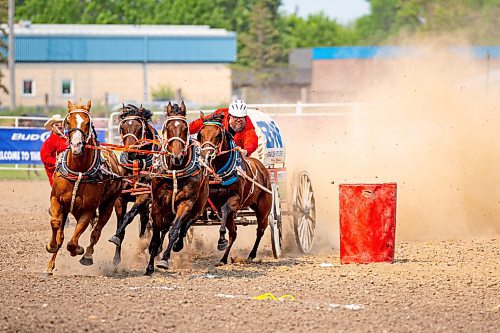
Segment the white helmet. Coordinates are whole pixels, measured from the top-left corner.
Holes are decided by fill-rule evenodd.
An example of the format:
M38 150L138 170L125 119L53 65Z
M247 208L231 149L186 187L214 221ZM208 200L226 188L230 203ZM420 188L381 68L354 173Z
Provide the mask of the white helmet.
M229 114L235 117L245 117L247 114L247 107L246 103L242 100L233 100L229 106L229 111L228 109Z

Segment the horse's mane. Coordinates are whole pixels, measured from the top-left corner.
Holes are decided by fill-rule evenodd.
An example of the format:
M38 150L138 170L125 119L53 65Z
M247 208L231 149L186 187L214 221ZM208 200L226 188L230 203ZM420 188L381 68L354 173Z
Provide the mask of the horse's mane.
M225 114L215 114L210 117L205 118L204 122L212 122L223 123L224 115Z
M147 121L151 121L152 116L152 112L149 110L142 107L142 104L138 109L138 107L132 104L127 104L121 107L122 111L119 116L119 119L122 120L127 117L132 116L139 116L146 120Z
M175 104L171 104L172 108L172 115L177 116L186 116L186 112L183 112L180 107L177 103L173 103ZM167 109L168 105L164 106L164 113L168 115Z

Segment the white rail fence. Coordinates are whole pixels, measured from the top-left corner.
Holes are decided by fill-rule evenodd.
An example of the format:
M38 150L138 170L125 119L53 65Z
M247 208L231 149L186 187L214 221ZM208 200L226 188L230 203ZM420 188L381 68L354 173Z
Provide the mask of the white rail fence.
M307 104L297 103L295 104L248 104L248 108L258 109L273 117L303 117L326 116L341 116L347 113L359 112L364 103L311 103ZM119 142L119 137L118 128L119 124L118 117L121 112L111 112L108 122L108 142L115 144ZM164 111L152 110L153 112L153 124L160 126L165 119ZM195 119L202 112L206 114L212 113L215 109L209 110L188 110L187 112L189 121ZM121 104L112 109L118 109Z

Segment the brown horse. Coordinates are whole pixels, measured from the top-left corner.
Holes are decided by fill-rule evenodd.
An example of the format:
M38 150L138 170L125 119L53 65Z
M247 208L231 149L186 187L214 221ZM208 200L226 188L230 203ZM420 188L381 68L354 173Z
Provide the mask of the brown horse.
M272 207L272 197L270 177L268 171L261 162L253 158L243 158L235 144L230 133L226 131L223 125L223 115L215 115L210 118L206 118L201 114L204 124L198 135L201 146L201 156L207 165L212 166L222 182L220 185L210 185L210 191L209 198L222 215L219 240L217 248L221 251L226 250L220 262L226 265L230 250L237 236L237 228L234 220L238 211L243 208L250 207L255 211L257 219L257 238L247 260L251 261L255 258L260 241L267 227L269 215ZM225 239L226 225L229 230L229 242Z
M203 210L206 204L208 195L208 176L204 175L198 162L199 152L199 147L188 139L189 127L186 118L186 108L183 101L180 105L169 103L166 107L167 118L162 129L162 136L163 140L162 149L166 154L160 155L151 175L152 179L152 197L151 214L153 222L153 235L149 246L150 258L145 275L151 275L154 271L154 259L159 252L165 235L171 226L168 245L161 260L157 262L157 267L167 269L172 248L176 253L183 248L183 241L189 228Z
M125 183L124 190L115 203L115 211L117 218L117 229L115 234L108 240L116 245L115 255L113 261L116 266L121 262L121 244L125 236L125 229L133 220L137 214L140 214L140 231L139 235L142 239L149 224L150 205L151 197L150 193L143 193L135 194L131 191L135 188L144 189L140 192L148 192L151 182L149 177L144 176ZM152 115L151 111L131 104L127 104L122 107L119 117L120 121L119 130L122 144L145 152L157 150L157 146L153 141L158 139L158 134L151 124L151 119ZM132 151L122 153L120 157L121 164L126 170L126 175L130 176L134 174L134 169L143 171L148 170L152 166L153 154ZM127 205L130 201L134 203L131 209L127 213Z
M65 118L64 123L70 145L59 161L54 178L50 201L51 205L51 218L52 236L46 248L52 255L45 272L51 274L55 266L56 255L64 240L64 226L67 216L71 213L77 221L74 233L67 245L67 249L72 256L85 254L79 261L84 265L91 265L93 261L92 257L95 245L99 239L102 229L110 218L116 198L120 195L122 188L121 176L125 173L113 152L94 149L99 145L90 114L91 103L89 100L86 105L74 104L68 100L68 112ZM80 237L90 223L96 216L97 208L99 213L98 220L93 229L90 238L90 244L84 253L84 249L78 243Z

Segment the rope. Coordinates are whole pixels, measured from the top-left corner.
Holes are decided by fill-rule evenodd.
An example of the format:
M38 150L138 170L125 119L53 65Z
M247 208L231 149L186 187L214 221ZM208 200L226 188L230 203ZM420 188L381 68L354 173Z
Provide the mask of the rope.
M82 178L83 174L82 172L79 172L78 178L75 184L73 189L71 202L70 209L70 213L73 214L73 210L74 204L76 198L76 194L79 186L79 184Z
M247 180L253 183L262 190L272 195L272 191L257 182L246 174L244 170L240 169L242 168L238 166L239 167L236 167L237 172Z
M173 182L173 186L172 203L172 212L175 216L176 215L175 206L175 199L178 189L178 185L177 181L176 170L173 170L172 174L174 175L172 176Z
M100 146L87 145L86 147L90 149L99 150L104 150L111 151L113 150L125 152L132 152L149 155L155 154L164 155L170 155L171 153L167 151L154 151L138 149L128 148L136 145L126 146L124 146L112 144L109 144L101 143Z

